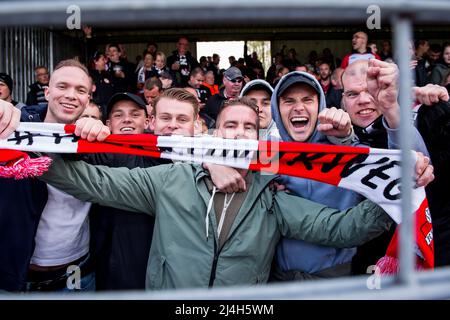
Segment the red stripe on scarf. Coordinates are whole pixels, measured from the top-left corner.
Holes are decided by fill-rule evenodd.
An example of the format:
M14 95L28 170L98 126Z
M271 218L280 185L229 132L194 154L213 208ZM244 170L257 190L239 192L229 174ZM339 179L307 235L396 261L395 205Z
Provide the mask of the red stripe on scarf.
M264 171L280 174L294 176L298 176L334 185L338 185L341 179L343 170L347 164L361 154L369 154L370 148L359 148L343 146L338 147L330 145L303 143L282 142L260 141L258 147L258 158L249 167L250 170Z
M416 254L416 269L420 270L423 269L434 269L434 242L432 234L432 226L431 219L429 215L428 202L426 197L414 215L415 235L416 243L423 257L423 259ZM398 270L398 258L399 226L397 226L396 230L390 242L386 252L386 256L382 258L377 262L377 266L380 267L382 274L395 274Z

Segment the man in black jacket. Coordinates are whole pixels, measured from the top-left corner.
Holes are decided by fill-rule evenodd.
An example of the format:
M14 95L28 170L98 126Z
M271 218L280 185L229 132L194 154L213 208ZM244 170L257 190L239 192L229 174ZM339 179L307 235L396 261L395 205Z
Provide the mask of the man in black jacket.
M96 276L96 290L136 290L145 288L145 278L155 219L147 214L137 215L124 210L97 205L93 205L90 216L91 246L91 253L94 258L94 268ZM106 123L112 134L143 134L149 123L149 119L145 102L138 96L128 93L116 93L109 101L107 107ZM122 154L91 154L83 157L85 161L98 165L105 165L111 167L144 168L166 163L171 163L167 160L141 156Z
M175 86L180 87L186 87L188 82L190 73L194 68L199 67L199 64L195 58L191 54L188 50L189 46L189 40L185 37L179 37L177 44L177 50L173 51L171 56L167 57L167 65L173 76L175 82Z

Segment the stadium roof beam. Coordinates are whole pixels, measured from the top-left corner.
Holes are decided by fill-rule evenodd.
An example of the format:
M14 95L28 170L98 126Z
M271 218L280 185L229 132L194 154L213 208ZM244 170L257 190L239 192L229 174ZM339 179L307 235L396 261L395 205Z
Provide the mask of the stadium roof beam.
M394 16L402 14L410 15L414 23L421 23L438 24L450 22L450 2L442 0L423 1L419 0L377 0L367 1L343 0L339 1L325 0L250 0L246 1L232 0L211 2L210 0L155 0L151 1L139 0L110 0L106 2L81 0L75 1L57 1L53 0L41 1L32 0L22 1L1 1L0 2L0 19L2 26L17 26L20 20L20 25L47 26L66 26L66 21L72 11L66 12L70 6L77 5L80 9L82 24L109 25L113 20L115 25L134 25L157 26L175 24L188 25L210 23L217 25L246 25L250 24L261 26L299 24L322 25L331 23L338 24L363 24L369 15L367 8L372 5L379 5L381 20L387 22Z

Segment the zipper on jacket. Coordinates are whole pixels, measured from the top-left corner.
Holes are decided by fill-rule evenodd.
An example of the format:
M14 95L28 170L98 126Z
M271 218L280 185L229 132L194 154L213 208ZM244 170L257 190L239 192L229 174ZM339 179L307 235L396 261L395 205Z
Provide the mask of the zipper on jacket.
M219 253L217 249L217 245L216 238L214 235L214 256L211 270L209 283L209 287L213 287L214 282L216 277L216 271L218 259Z
M217 248L217 243L215 235L214 238L214 256L210 275L209 288L213 287L216 276L216 270L219 256L222 250L225 246L225 244L232 236L236 231L239 228L236 228L233 233L229 235L229 236L224 242L224 243L220 249L219 251ZM272 202L271 207L269 211L271 211L268 213L273 213L273 209L274 201L275 196L276 192L272 194ZM268 184L263 188L262 188L258 195L255 199L259 198L264 191L267 186L273 179L266 183ZM252 207L254 204L253 202Z

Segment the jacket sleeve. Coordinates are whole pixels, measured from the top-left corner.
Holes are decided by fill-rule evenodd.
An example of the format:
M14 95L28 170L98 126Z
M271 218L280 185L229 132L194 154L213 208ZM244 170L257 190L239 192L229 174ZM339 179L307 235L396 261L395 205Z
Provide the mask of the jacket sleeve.
M40 179L81 200L135 212L143 212L154 215L157 192L162 192L166 173L171 165L163 165L150 168L136 168L131 170L127 168L112 168L104 166L96 166L88 164L82 161L67 161L56 155L49 170Z
M277 216L279 226L281 234L286 237L298 239L317 244L341 248L354 247L362 244L374 238L383 232L389 230L393 220L378 206L368 200L364 200L356 206L344 211L333 209L297 196L287 194L283 192L278 192L275 198L274 209Z
M401 149L400 144L400 129L395 129L389 128L385 119L383 117L382 123L387 132L388 140L388 149ZM429 156L428 150L422 137L417 128L413 126L412 133L415 136L412 140L413 144L412 149L418 152L422 152L425 156Z

